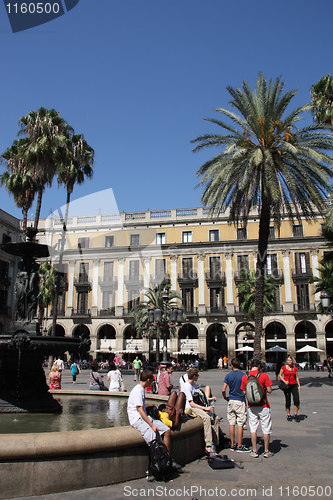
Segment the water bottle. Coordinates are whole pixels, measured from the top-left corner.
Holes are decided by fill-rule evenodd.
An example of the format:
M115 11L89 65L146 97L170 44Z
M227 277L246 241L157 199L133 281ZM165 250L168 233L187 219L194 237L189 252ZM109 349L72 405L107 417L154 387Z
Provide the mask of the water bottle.
M210 456L212 457L216 455L216 449L214 443L212 443L210 451Z

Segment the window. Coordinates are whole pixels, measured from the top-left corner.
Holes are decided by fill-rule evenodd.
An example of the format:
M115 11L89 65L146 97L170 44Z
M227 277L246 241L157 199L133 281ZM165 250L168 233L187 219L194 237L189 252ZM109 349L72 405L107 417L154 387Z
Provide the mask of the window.
M242 228L237 228L237 240L245 240L247 239L247 235L246 228L244 227L240 227Z
M104 274L103 274L105 282L106 281L112 281L113 277L114 269L114 262L112 261L110 262L104 262Z
M194 307L194 293L193 288L184 288L182 291L182 300L185 311L186 312L192 312Z
M89 238L87 237L83 237L85 238L78 238L78 248L80 249L85 248L89 248Z
M222 288L211 288L210 291L210 304L211 312L216 312L221 311L224 307L224 289Z
M185 243L191 243L192 241L192 231L183 231L182 234L182 242Z
M303 228L302 224L296 224L298 225L293 225L293 237L302 237L303 235Z
M238 255L237 258L237 264L238 274L240 275L247 272L249 269L249 259L248 255Z
M164 259L156 259L155 262L155 278L159 280L163 280L165 278L166 268L166 260Z
M106 310L110 310L114 309L115 305L115 299L114 292L110 291L104 291L102 297L102 309Z
M131 235L130 236L130 246L139 246L140 244L140 235L138 234L133 234Z
M275 226L270 226L269 229L269 239L275 239Z
M105 237L105 247L108 248L109 248L113 247L114 243L114 237L113 235L109 235Z
M266 268L266 274L268 275L272 275L276 276L277 274L277 254L269 254L267 255Z
M128 312L130 312L133 307L140 302L140 290L136 289L131 289L130 291L129 289L128 299L129 297L128 304Z
M138 260L133 260L129 262L129 278L133 280L135 279L139 279L140 269L140 261Z
M218 256L211 256L213 257L209 257L209 264L210 274L210 278L215 279L221 279L221 264L220 257Z
M219 241L219 230L209 230L209 240L210 242Z
M295 261L296 273L299 274L303 274L309 272L310 272L310 257L309 252L298 252L300 253L295 253Z
M80 262L79 273L79 282L86 282L88 281L89 269L89 263Z
M191 258L183 258L182 261L182 277L192 279L193 277L193 259Z
M296 286L297 298L297 302L298 310L305 311L305 310L309 310L310 306L309 295L309 288L307 284L300 284Z
M158 232L160 233L156 233L156 244L160 244L161 245L166 243L166 236L164 232Z
M79 292L78 294L77 305L77 309L79 314L87 314L88 312L88 293L86 292Z

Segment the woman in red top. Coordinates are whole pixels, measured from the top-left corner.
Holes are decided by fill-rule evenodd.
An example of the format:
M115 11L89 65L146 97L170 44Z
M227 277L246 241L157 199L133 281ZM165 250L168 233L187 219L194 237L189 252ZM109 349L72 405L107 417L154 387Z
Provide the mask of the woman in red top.
M279 375L280 380L284 382L288 386L284 391L286 403L287 420L290 421L294 418L290 415L291 397L292 393L294 405L295 421L300 422L298 414L300 404L299 393L301 389L299 378L297 372L297 368L294 364L292 356L288 354L286 365L281 368Z

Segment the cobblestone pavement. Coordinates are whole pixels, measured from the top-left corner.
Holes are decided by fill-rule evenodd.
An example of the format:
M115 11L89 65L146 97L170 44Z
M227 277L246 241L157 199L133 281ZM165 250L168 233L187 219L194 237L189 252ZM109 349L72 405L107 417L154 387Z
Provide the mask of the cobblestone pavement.
M271 450L275 453L272 458L264 459L262 441L259 450L259 459L251 458L248 453L238 453L227 450L223 452L243 463L244 469L212 470L204 458L186 465L185 472L167 483L152 482L142 479L114 485L36 497L24 497L25 499L70 500L118 500L140 498L159 499L168 500L173 498L206 500L210 499L229 498L263 499L298 498L304 499L333 498L333 476L332 472L333 458L332 420L333 410L333 381L327 377L327 372L304 371L300 373L301 386L301 423L286 422L283 393L276 386L274 373L268 373L274 383L273 392L269 397L272 409L273 432L271 439ZM199 383L211 385L213 392L218 398L216 405L216 412L221 418L221 430L228 435L228 425L226 417L226 403L221 396L221 389L227 370L210 370L200 374ZM81 371L75 389L87 389L89 372ZM134 386L133 374L125 371L123 377L128 391ZM73 388L70 373L66 370L63 377L63 388ZM250 446L249 430L244 430L244 444ZM172 382L176 385L182 372L175 372L172 376ZM258 436L263 436L259 430Z

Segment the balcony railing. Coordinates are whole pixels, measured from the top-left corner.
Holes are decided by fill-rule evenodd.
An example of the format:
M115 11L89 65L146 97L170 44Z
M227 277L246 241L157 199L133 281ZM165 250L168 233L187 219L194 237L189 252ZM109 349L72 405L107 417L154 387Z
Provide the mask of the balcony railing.
M283 279L283 274L282 270L275 268L277 269L271 269L270 273L269 271L268 273L266 269L266 276L268 276L274 280L278 281L282 281Z
M197 282L198 279L197 274L196 272L188 272L186 273L182 273L178 275L178 281L180 284L183 283L192 283Z
M219 307L206 307L206 314L209 315L227 315L227 310L225 306L221 306Z
M188 308L184 310L185 315L188 316L197 316L198 314L198 308L196 307L191 307L193 308Z
M292 277L294 281L297 280L308 280L312 278L313 276L312 269L310 268L303 269L299 268L294 268L296 269L292 269Z
M155 274L155 276L151 276L151 278L150 280L152 284L167 283L171 282L170 281L170 274L168 273L163 273L159 274Z
M90 317L91 315L91 313L90 309L72 309L72 313L71 316L74 317L83 317L81 318Z
M111 308L100 309L98 312L98 316L106 316L111 317L115 316L115 307L109 307Z
M83 275L78 278L74 278L74 286L79 289L91 289L91 282L89 279L87 275Z
M205 276L206 282L212 282L216 283L221 284L224 286L225 282L225 273L221 272L222 271L217 272L211 271L209 271L205 273Z
M316 308L317 307L313 304L294 304L294 312L297 313L313 313L317 311Z

